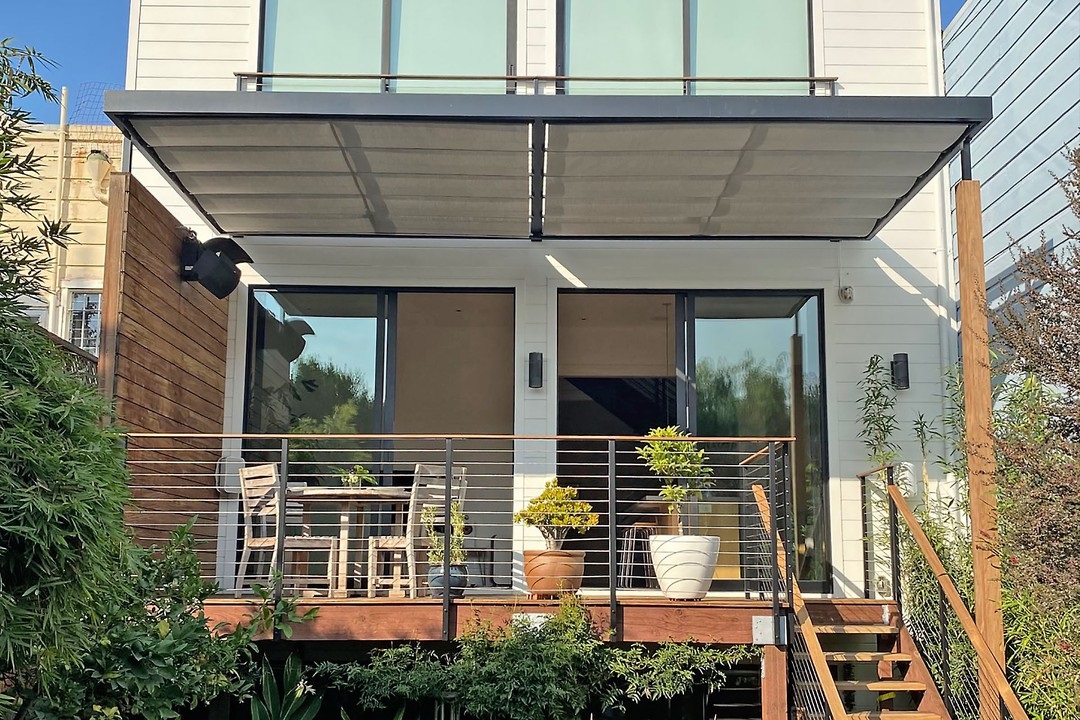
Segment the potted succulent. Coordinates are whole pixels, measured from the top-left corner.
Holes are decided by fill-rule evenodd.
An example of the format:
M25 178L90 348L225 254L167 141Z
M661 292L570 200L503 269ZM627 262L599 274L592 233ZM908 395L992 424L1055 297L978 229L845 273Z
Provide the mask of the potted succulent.
M584 569L584 551L562 550L563 543L569 531L582 532L598 524L599 518L587 501L578 500L578 489L559 486L557 478L552 478L545 486L543 491L532 499L525 508L514 515L515 521L538 529L545 540L546 550L525 550L524 555L524 567L527 584L531 594L535 596L552 596L567 592L573 592L580 588Z
M706 465L706 453L677 426L652 429L647 436L648 441L636 451L652 472L664 481L659 496L667 502L671 525L679 534L655 534L650 537L650 553L657 579L663 594L670 599L699 599L705 596L713 579L719 548L719 537L683 534L683 517L687 502L701 498L703 489L711 486L711 468Z
M428 585L433 596L442 597L444 584L449 585L449 596L454 597L462 597L468 584L468 576L464 543L466 520L458 502L454 500L450 506L450 538L449 543L450 575L448 583L444 583L444 555L446 544L444 536L443 519L441 515L443 508L439 505L426 505L421 512L421 522L425 529L428 540Z

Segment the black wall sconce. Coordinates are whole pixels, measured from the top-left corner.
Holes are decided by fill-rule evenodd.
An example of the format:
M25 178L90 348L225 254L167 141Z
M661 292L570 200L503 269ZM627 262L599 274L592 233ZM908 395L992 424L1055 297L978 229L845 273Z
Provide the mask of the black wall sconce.
M894 388L898 390L908 390L910 385L908 353L897 353L893 355L891 363L891 378Z
M539 352L530 352L528 358L528 388L538 389L543 387L543 353Z
M253 262L252 258L231 238L215 237L202 244L193 235L183 241L180 256L180 278L186 281L197 281L219 299L227 297L239 284L240 276L239 264Z

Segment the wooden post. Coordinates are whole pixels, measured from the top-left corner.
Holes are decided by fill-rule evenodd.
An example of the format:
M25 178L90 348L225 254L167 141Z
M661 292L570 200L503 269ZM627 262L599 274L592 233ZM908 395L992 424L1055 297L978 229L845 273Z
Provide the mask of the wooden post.
M786 648L773 645L765 645L763 649L761 676L762 717L782 719L788 717L788 689L787 656Z
M1000 665L1004 668L1004 644L1001 605L1001 577L994 551L998 539L994 449L991 422L992 410L988 321L986 298L980 183L963 179L957 185L955 193L957 232L961 335L965 412L965 428L968 457L969 490L974 572L974 613L979 630ZM1000 711L989 702L982 702L982 718L998 718ZM984 685L986 672L980 672L980 686ZM981 694L984 699L995 695Z

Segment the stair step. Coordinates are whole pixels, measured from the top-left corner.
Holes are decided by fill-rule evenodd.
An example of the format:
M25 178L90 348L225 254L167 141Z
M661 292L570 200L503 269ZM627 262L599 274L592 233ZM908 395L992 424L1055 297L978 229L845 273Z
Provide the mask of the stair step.
M941 716L933 713L918 711L866 711L856 712L848 715L848 720L942 720Z
M910 662L912 658L911 654L904 653L863 651L855 652L848 652L826 651L824 654L827 661L832 662Z
M848 624L846 625L821 625L815 626L815 631L819 634L874 634L881 635L896 634L899 632L897 627L883 624L878 625L872 624Z
M865 690L873 692L922 692L926 690L926 684L921 682L901 680L871 680L867 681L847 680L835 681L836 688L842 692Z

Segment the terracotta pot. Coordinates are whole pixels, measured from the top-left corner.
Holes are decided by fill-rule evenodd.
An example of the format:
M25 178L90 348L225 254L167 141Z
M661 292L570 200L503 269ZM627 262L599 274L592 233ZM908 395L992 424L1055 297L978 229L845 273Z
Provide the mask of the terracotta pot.
M563 593L577 591L581 586L584 569L584 551L550 550L525 550L524 555L524 569L527 583L530 593L535 596L556 596Z
M662 592L667 598L684 600L704 598L712 583L719 547L719 538L714 536L672 535L657 535L650 536L650 549L655 572Z

